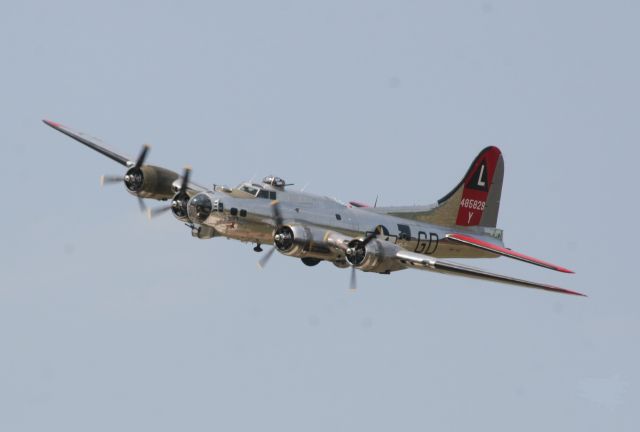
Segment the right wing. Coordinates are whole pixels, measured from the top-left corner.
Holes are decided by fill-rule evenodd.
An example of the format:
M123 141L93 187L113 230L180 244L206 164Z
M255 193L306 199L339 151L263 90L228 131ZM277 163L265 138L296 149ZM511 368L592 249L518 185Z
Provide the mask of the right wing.
M469 235L461 234L447 234L446 238L463 244L500 255L536 265L561 272L568 273L575 273L568 269L512 250L476 238Z
M585 294L561 288L551 285L538 283L501 275L492 273L482 270L452 262L442 260L438 260L432 257L403 250L399 250L394 257L407 268L413 268L447 274L479 279L537 289L566 294L581 296L586 296Z

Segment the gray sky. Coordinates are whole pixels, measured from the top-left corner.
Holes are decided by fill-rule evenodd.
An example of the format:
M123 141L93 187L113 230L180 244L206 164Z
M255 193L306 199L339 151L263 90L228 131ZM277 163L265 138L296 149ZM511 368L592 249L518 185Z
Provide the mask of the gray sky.
M379 1L96 2L64 1L21 1L4 4L0 15L1 175L5 184L0 252L0 431L224 430L333 431L516 430L637 431L640 372L636 217L640 210L634 189L639 128L639 4L628 1L457 2ZM144 142L154 144L148 161L178 170L191 163L197 182L232 184L273 173L316 193L371 202L379 193L381 205L431 203L458 182L477 152L488 144L501 147L507 168L499 223L509 247L575 269L576 275L568 276L505 259L472 263L495 271L587 292L585 299L412 271L383 276L359 273L359 291L348 292L349 273L326 264L311 268L278 254L262 272L251 246L220 239L197 241L170 215L150 222L137 212L137 202L119 187L99 189L99 175L121 173L120 166L44 126L39 119L48 118L100 137L127 154L136 155Z

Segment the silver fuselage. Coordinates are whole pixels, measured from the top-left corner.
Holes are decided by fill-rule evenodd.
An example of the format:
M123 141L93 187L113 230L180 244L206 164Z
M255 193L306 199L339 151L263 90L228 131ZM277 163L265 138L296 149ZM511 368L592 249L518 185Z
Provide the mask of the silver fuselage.
M214 204L215 210L199 224L214 229L216 235L246 242L261 244L272 244L275 226L272 214L272 203L277 200L285 224L309 226L317 230L333 231L351 237L362 237L375 230L381 233L378 238L396 244L406 250L436 257L477 258L497 257L495 254L449 241L445 236L453 231L449 228L380 213L372 208L359 208L328 197L261 184L245 183L234 189L218 188L197 195L205 194ZM463 230L493 244L502 245L502 230L490 228L475 227ZM328 255L326 249L315 254L312 247L306 256L335 261L341 259L340 253L334 250ZM243 185L267 191L261 193L262 197L248 193L242 190ZM320 243L322 234L316 234L316 240ZM462 231L457 227L456 232Z

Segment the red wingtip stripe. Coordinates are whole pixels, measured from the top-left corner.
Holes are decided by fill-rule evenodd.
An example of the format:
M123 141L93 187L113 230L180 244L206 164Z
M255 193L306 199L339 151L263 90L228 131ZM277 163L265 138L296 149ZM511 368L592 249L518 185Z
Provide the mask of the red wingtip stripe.
M41 120L46 124L50 126L55 128L59 128L63 126L58 123L50 120L45 119Z
M450 234L446 236L464 243L469 244L487 250L492 251L498 254L530 263L565 273L573 274L573 271L563 267L511 250L475 238L470 236L459 234Z
M579 292L573 291L566 289L554 287L550 290L561 293L571 295L586 297L588 297L587 295Z

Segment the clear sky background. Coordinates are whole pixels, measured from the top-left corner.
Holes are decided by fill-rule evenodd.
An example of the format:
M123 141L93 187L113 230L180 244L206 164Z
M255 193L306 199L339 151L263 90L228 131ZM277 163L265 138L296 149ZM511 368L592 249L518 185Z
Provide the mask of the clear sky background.
M408 431L511 430L637 431L640 426L640 329L637 242L637 169L640 101L640 6L634 1L329 1L139 2L25 1L4 2L0 16L0 174L3 187L0 254L0 430L5 431L256 431ZM121 186L99 189L99 175L122 173L120 166L41 124L45 117L100 137L126 154L137 155L143 142L153 144L149 162L177 170L191 163L196 182L232 184L273 173L312 192L344 199L395 205L433 202L457 183L478 151L491 144L502 148L506 169L499 223L509 247L574 269L577 275L565 275L503 258L472 263L491 270L586 292L587 299L413 271L384 276L359 273L359 291L348 291L349 272L325 263L310 269L293 259L276 254L265 271L257 269L252 246L222 239L200 241L168 214L149 223Z

